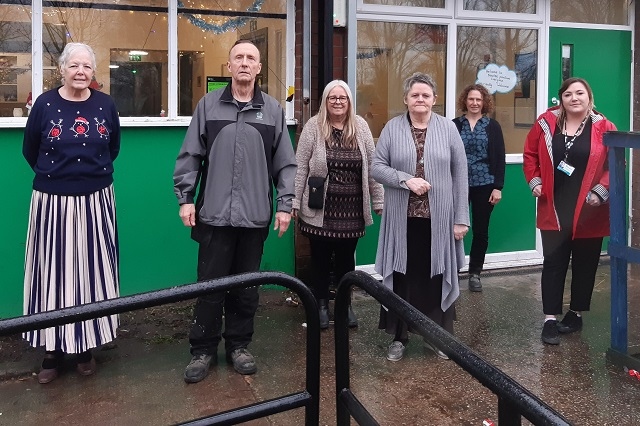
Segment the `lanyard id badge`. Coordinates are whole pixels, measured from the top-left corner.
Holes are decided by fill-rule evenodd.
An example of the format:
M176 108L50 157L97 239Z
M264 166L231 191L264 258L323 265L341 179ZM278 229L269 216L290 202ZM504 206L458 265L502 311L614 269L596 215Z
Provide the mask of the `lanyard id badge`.
M564 160L562 160L559 164L557 168L559 170L564 173L568 176L571 176L575 169L575 167L570 165L569 163Z

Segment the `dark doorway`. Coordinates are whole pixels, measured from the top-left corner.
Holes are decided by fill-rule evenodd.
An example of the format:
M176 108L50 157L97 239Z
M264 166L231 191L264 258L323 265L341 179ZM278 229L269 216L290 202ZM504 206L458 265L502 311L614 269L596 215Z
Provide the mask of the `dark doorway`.
M110 94L114 99L120 116L160 116L162 108L161 101L162 86L161 88L162 63L148 62L120 62L115 64L120 67L110 69Z
M194 62L196 54L195 52L180 52L179 61L179 110L178 115L183 116L190 116L193 112L193 74Z

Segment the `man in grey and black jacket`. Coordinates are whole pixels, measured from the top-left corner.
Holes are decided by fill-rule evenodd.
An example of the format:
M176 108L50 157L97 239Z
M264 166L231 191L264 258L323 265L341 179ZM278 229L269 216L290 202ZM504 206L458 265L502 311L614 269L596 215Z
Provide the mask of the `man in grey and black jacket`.
M295 156L287 130L284 112L278 101L261 91L255 80L261 69L260 55L256 46L249 40L238 40L231 49L227 66L232 76L231 83L225 88L208 93L198 103L176 162L174 174L174 190L180 205L180 216L184 225L192 228L192 238L199 243L197 277L199 281L245 272L258 271L264 244L272 218L273 207L272 192L276 188L276 210L274 228L282 236L289 226L296 170ZM217 361L217 346L224 336L226 356L239 374L254 374L257 370L255 360L247 348L252 339L259 296L257 286L199 297L195 306L192 326L189 336L192 358L184 373L184 380L189 383L199 382L206 377L211 363ZM222 334L223 312L225 320L225 328ZM196 189L198 196L194 204Z

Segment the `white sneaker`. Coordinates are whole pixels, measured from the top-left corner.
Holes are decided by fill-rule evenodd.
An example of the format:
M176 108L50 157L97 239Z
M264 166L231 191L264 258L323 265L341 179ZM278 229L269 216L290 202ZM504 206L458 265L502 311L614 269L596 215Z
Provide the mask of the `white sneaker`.
M445 360L449 360L450 358L443 352L435 347L429 342L428 343L425 339L424 344L425 348L426 348L434 352L440 358Z
M392 361L398 361L402 359L406 348L400 341L393 341L388 347L387 360Z

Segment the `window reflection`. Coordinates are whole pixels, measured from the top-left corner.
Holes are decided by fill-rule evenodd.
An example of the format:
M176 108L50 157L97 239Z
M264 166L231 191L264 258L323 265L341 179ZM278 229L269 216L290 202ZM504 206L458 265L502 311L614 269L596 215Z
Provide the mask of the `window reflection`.
M424 7L437 8L445 8L445 0L364 0L364 4L373 4L388 5L405 6Z
M464 0L464 10L484 11L503 12L536 14L536 0Z
M446 26L380 22L358 21L358 48L356 65L357 103L357 113L366 119L374 136L378 137L382 128L389 119L406 111L403 99L402 82L416 71L430 73L438 85L438 98L433 110L442 115L445 107L446 59L446 49L447 31Z
M26 116L29 110L27 106L30 98L31 90L31 7L19 5L0 5L0 117Z
M629 12L628 7L629 0L581 0L578 2L569 2L565 0L551 0L551 21L603 24L608 24L627 25Z
M43 12L44 65L43 76L43 89L48 90L61 84L56 62L66 43L76 41L87 43L95 50L97 62L95 88L110 94L114 99L122 117L135 116L168 116L169 90L178 90L178 115L191 116L196 104L207 91L207 77L223 79L229 75L226 66L229 49L238 38L251 38L259 48L263 65L258 80L262 89L283 102L286 97L285 77L287 0L238 0L231 3L217 0L178 0L178 87L169 88L168 27L168 0L99 0L92 2L63 1L46 3ZM30 58L30 45L24 49L26 57ZM30 43L31 37L29 28L25 39Z
M501 89L494 94L495 106L494 118L502 125L506 145L507 153L521 153L524 139L536 117L536 94L538 37L536 30L526 29L473 27L458 27L457 63L457 94L468 84L475 83L481 70L485 70L491 63L499 67L504 66L505 71L515 73L515 78L513 87L507 91Z
M236 15L224 14L218 8L197 14L192 13L186 9L180 9L178 16L178 47L180 51L179 66L179 115L190 116L199 100L207 91L207 80L219 81L230 76L227 65L229 50L237 39L250 39L259 48L262 65L261 73L257 77L257 81L263 91L274 97L284 105L286 94L285 64L286 60L286 1L278 1L282 7L278 13L271 13L269 18L251 17L241 14ZM271 3L270 10L275 6Z
M43 37L50 40L44 43L43 54L43 90L49 90L60 85L60 74L58 68L58 59L67 42L82 42L91 46L96 54L96 79L90 87L108 93L114 98L121 117L134 116L159 116L162 108L166 108L168 63L167 52L167 14L158 11L167 10L167 1L154 1L154 7L131 10L131 5L142 5L142 1L112 2L105 1L101 3L56 2L56 6L43 8Z

